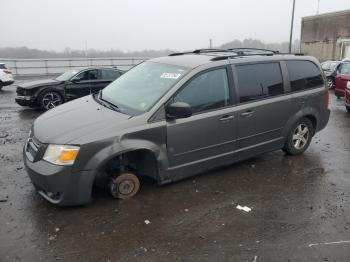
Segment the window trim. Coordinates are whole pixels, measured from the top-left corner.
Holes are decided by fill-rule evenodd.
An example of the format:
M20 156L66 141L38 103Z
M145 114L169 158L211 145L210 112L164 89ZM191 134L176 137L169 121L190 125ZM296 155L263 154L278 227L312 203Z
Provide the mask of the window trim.
M287 78L285 74L285 69L283 64L281 60L270 60L272 61L251 62L243 63L231 64L231 67L233 72L235 87L237 102L236 100L237 105L243 105L270 99L283 96L290 95L290 85L291 84L287 85ZM281 73L283 87L284 89L284 93L279 95L262 98L250 101L244 102L240 102L240 91L239 93L240 88L238 79L237 66L252 65L256 65L259 64L279 64L280 69Z
M194 75L189 79L179 88L176 91L164 104L164 111L168 105L173 102L174 97L185 88L186 88L191 81L203 74L213 71L221 69L225 69L226 70L228 86L229 96L229 101L228 99L229 104L223 107L217 108L209 109L202 111L193 113L192 115L197 115L214 111L216 111L228 108L236 105L236 99L233 99L234 95L233 84L233 78L232 73L230 69L230 65L220 65L222 66L218 66L205 69L199 72Z

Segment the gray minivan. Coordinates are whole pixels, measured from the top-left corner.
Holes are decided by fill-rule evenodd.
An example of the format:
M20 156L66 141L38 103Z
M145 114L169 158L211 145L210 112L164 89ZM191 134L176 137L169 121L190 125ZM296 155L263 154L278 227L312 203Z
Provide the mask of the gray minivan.
M219 166L226 165L267 152L280 149L291 155L303 153L307 149L314 134L325 127L329 119L329 97L321 67L315 57L285 54L267 50L243 49L217 50L203 49L149 60L134 67L97 94L93 94L65 104L46 112L35 120L23 151L24 162L28 173L37 191L49 202L60 205L78 205L90 202L93 184L102 184L116 198L129 198L136 194L140 187L140 177L144 176L152 178L160 184L164 184L191 176Z

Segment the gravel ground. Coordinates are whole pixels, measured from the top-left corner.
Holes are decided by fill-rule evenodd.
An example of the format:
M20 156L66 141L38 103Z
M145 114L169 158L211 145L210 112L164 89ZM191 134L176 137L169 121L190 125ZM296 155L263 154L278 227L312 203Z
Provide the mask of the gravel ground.
M350 114L345 111L343 100L337 100L332 96L330 121L327 127L315 136L309 148L303 155L294 157L286 156L280 151L269 153L252 159L162 187L149 183L143 185L140 193L132 199L123 201L112 200L105 192L99 192L92 203L82 207L60 208L50 204L36 193L23 167L21 151L31 124L42 112L15 105L15 86L9 86L0 91L0 261L54 261L58 260L79 261L260 261L349 261L350 253ZM250 213L237 209L237 205L251 207Z

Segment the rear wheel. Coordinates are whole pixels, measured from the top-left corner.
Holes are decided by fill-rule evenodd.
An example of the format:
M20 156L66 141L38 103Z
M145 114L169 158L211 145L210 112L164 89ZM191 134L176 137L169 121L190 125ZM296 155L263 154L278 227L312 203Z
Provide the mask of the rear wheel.
M39 98L39 103L42 109L47 110L51 109L58 106L63 103L63 101L62 97L58 92L54 91L43 91L45 92L41 94Z
M349 113L350 111L350 106L346 106L346 109Z
M306 118L303 118L297 122L291 129L289 134L284 148L283 149L287 154L294 155L302 154L308 147L311 141L314 131L313 125L312 124L310 120Z
M140 188L140 182L137 176L130 172L126 172L121 174L114 178L111 178L109 184L109 190L111 194L114 198L125 199L131 198L132 197L137 194Z

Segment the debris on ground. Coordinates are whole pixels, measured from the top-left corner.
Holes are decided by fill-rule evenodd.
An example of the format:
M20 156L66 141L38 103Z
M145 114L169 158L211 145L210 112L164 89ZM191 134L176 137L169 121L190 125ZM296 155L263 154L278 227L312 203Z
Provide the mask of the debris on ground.
M145 220L144 223L147 225L151 223L149 220Z
M238 205L235 207L240 210L242 210L246 212L250 212L251 210L252 209L246 206L242 206Z

